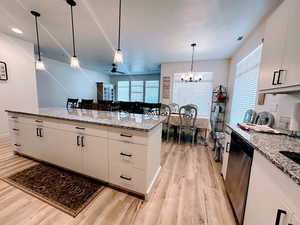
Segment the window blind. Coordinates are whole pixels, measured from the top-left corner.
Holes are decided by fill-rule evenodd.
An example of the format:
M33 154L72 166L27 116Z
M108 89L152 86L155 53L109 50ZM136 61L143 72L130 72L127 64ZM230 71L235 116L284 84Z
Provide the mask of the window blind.
M246 57L237 64L236 69L236 74L233 92L232 103L231 109L230 122L234 124L242 122L246 111L250 109L254 109L256 105L256 100L258 79L259 75L261 58L262 49L262 45L261 45Z

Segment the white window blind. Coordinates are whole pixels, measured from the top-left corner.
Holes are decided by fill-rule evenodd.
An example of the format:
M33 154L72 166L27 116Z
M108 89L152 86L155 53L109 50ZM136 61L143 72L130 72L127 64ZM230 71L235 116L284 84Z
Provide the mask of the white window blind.
M242 122L246 111L250 109L254 109L256 105L257 86L260 68L261 56L262 50L262 46L260 46L238 63L236 67L236 74L233 92L232 104L231 109L230 122L234 124Z
M145 81L145 102L150 103L158 103L159 101L159 81L157 80L147 80L149 81Z
M144 92L144 82L142 81L131 81L131 101L133 102L137 101L138 102L143 102Z
M118 101L129 101L129 81L118 81L117 86L117 93Z
M193 82L182 82L181 79L182 73L178 73L174 74L174 81L173 98L173 102L179 104L177 105L182 106L188 104L194 104L198 106L198 115L206 116L210 116L211 106L212 93L213 85L212 83L213 73L207 72L203 73L202 73L204 79L200 82L195 83Z

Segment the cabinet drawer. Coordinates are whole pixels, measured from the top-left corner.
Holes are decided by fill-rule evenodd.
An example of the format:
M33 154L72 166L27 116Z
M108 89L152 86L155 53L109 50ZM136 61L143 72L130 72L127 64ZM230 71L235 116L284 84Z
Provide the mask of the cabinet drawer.
M110 153L109 151L110 157L110 161L119 164L125 164L142 170L146 170L147 164L147 155L146 146L140 145L138 144L126 143L114 140L109 140L109 145Z
M136 192L143 194L146 194L146 174L143 170L136 169L131 166L126 165L122 164L118 165L119 164L113 164L110 169L110 183L127 189Z
M139 131L124 129L114 128L110 128L108 133L109 139L118 140L120 141L133 143L147 145L148 137L147 139L147 134L148 133Z

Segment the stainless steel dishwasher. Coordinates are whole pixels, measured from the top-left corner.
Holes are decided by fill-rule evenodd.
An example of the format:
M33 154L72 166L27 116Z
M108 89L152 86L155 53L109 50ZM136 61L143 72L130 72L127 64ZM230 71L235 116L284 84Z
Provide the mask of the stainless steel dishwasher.
M226 190L233 208L238 224L241 225L243 224L244 215L247 197L250 176L254 149L251 145L247 143L244 139L234 132L232 132L231 137L230 151L226 176L225 184Z

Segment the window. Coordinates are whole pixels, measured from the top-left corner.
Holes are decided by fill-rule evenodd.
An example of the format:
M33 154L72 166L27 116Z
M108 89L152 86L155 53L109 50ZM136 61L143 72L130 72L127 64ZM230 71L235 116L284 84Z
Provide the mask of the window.
M158 80L155 80L151 81L145 81L145 102L150 103L158 103L159 101L159 82Z
M144 89L144 81L131 81L131 101L133 102L137 101L138 102L143 102L144 95L143 97Z
M230 122L234 124L242 122L246 111L250 109L254 109L256 105L256 101L257 87L260 67L262 48L262 46L260 46L237 64L236 69L236 75L234 87L233 92L232 104L231 109Z
M213 86L212 81L213 73L207 72L206 73L202 73L204 79L200 82L194 83L196 82L182 82L181 79L181 73L178 73L174 74L174 79L175 77L174 84L173 97L173 101L181 106L188 104L194 104L198 106L198 115L206 116L210 117L211 105L212 92Z
M129 81L118 81L117 86L118 87L117 90L118 101L129 101Z
M117 100L120 101L129 101L133 102L137 101L139 102L158 103L159 101L159 94L160 90L159 87L160 81L158 80L136 80L131 81L118 81L117 84Z

